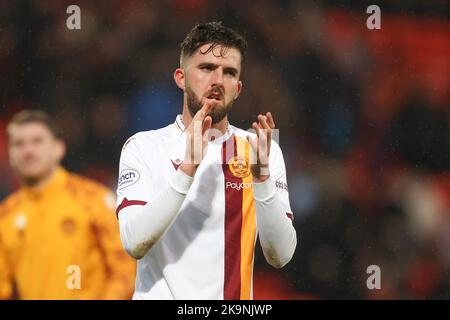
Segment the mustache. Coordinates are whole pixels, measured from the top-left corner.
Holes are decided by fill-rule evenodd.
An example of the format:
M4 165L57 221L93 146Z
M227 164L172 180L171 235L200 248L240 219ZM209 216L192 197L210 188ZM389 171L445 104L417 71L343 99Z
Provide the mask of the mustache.
M205 96L206 97L207 97L213 94L221 94L219 95L223 97L225 95L224 90L224 89L220 87L215 87L209 91Z

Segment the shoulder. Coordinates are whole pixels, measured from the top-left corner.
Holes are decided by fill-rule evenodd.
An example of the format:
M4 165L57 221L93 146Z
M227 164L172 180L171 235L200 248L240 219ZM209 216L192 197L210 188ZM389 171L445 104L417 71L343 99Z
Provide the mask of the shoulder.
M114 207L115 198L113 192L108 188L104 185L94 180L78 174L74 173L69 173L67 181L67 188L70 193L79 201L84 203L86 202L91 204L94 203L99 203L104 204L112 208Z
M91 193L105 193L109 191L109 189L104 185L90 178L74 173L69 173L68 182L73 185L73 186L87 191Z
M84 176L74 173L69 173L69 176L67 180L67 189L75 203L83 208L85 214L91 218L95 219L100 216L98 215L106 212L113 213L115 208L115 201L116 199L114 193L109 188L98 182Z
M147 149L149 145L156 144L164 143L165 140L172 139L176 136L178 130L173 123L167 126L156 130L142 131L135 134L127 139L123 145L122 151L126 150L130 146L134 146L139 148L145 146Z
M19 190L15 192L6 197L0 204L0 222L8 216L13 212L17 210L17 208L19 208L21 203L20 199L20 195L21 191Z

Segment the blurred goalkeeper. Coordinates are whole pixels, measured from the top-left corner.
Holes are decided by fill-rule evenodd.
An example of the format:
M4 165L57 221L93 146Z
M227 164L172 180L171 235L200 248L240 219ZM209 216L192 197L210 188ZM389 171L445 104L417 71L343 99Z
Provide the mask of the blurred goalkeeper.
M137 133L124 144L120 162L117 207L122 243L129 254L139 260L134 299L251 299L254 252L257 233L267 262L278 269L290 261L297 243L289 201L284 161L280 147L271 139L275 124L271 113L259 114L252 125L256 135L230 125L227 115L242 90L241 65L246 53L247 43L241 35L217 22L196 25L181 43L180 67L174 71L174 81L184 93L183 110L174 123L158 130Z
M120 243L116 218L114 212L114 196L107 188L89 179L70 173L59 165L65 153L65 146L55 125L47 114L41 111L22 111L13 117L7 128L8 132L10 164L21 180L21 188L6 199L0 206L0 299L126 299L131 297L133 287L134 261L127 256Z

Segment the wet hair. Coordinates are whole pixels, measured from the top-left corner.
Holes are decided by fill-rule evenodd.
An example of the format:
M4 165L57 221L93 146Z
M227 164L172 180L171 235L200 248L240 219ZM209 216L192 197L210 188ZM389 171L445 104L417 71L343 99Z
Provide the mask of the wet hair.
M234 30L223 25L223 23L219 21L212 21L214 22L209 22L197 24L186 36L181 45L180 66L182 66L184 58L191 57L196 51L200 47L206 44L212 44L206 51L202 51L201 54L206 54L212 50L217 46L222 46L220 54L222 57L226 50L231 47L238 49L241 55L241 61L243 61L247 53L248 44L245 38Z

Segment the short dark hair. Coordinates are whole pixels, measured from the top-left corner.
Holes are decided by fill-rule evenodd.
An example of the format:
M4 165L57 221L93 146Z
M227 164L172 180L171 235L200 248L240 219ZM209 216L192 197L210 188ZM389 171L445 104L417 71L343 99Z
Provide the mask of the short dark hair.
M62 134L59 127L57 125L53 120L49 114L43 111L39 110L23 110L14 115L8 124L7 129L8 134L12 127L18 125L29 123L38 123L42 124L47 127L55 138L60 139L62 138Z
M248 44L245 38L234 30L223 25L222 21L214 21L212 22L200 23L194 26L194 27L186 36L181 44L180 65L181 65L183 58L192 56L198 48L205 44L211 43L211 47L207 51L201 53L205 54L212 50L216 45L221 45L225 48L233 47L239 50L241 54L241 61L243 61L247 53ZM220 54L224 54L223 50Z

